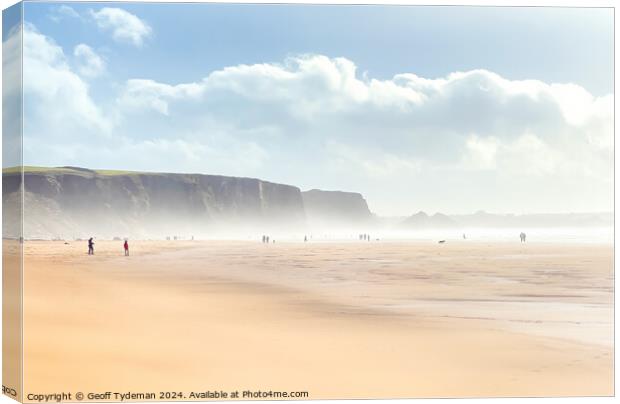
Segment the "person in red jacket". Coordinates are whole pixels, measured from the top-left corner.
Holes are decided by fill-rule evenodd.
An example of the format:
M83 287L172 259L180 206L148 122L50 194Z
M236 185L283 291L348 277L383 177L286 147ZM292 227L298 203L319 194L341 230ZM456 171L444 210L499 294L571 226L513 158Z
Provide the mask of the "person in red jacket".
M128 240L126 239L124 243L124 248L125 256L129 256L129 249Z

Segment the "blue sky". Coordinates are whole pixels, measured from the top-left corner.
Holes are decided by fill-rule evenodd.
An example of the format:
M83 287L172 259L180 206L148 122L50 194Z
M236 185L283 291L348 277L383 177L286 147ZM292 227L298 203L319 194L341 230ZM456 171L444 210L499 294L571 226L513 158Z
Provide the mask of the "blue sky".
M372 210L380 214L409 214L419 210L465 213L480 209L514 213L612 210L613 148L613 14L612 9L451 7L94 3L32 3L25 3L24 66L25 164L62 165L154 171L191 172L255 177L302 187L354 191L364 194ZM6 50L11 41L3 37Z

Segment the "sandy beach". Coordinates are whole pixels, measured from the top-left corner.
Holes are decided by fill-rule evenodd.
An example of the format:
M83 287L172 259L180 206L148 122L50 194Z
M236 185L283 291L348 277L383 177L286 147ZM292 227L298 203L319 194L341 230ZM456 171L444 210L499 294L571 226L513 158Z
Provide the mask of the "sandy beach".
M252 241L131 241L129 258L122 256L122 242L96 241L96 256L87 256L85 242L27 241L24 281L25 395L61 392L184 392L215 390L308 391L308 398L370 398L613 395L613 248L611 244L583 244L450 242L442 245L432 242L323 242L262 244Z

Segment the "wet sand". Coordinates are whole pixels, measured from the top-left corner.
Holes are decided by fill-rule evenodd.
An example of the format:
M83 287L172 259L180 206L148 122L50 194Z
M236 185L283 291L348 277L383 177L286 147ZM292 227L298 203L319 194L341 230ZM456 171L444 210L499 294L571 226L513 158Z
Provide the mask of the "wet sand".
M421 242L283 243L264 245L259 242L206 241L131 241L131 257L122 257L122 242L97 241L95 256L86 256L85 242L27 242L24 280L25 393L130 391L137 392L180 391L187 395L190 391L222 390L307 391L310 398L364 398L613 395L613 250L611 245L580 245L454 242L443 245Z

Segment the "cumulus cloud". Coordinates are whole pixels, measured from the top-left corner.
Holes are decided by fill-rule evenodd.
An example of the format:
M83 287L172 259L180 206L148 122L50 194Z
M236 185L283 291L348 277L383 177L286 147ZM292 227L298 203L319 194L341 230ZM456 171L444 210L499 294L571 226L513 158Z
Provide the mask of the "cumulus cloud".
M176 100L197 98L202 94L203 88L198 84L192 83L188 84L172 85L158 83L152 80L131 79L133 80L128 80L122 95L118 100L119 105L127 109L137 109L150 108L168 116L168 100Z
M111 32L113 37L116 41L128 43L138 47L142 46L145 39L151 35L152 29L147 23L136 16L123 9L110 7L105 7L97 11L90 10L91 15L100 29Z
M199 128L195 129L182 124L169 131L151 131L162 123L149 116L142 120L111 107L105 110L93 98L88 80L96 73L100 73L105 65L91 48L81 43L72 52L79 63L72 65L61 47L51 38L39 32L33 24L27 24L24 30L24 158L27 163L57 166L71 164L89 167L124 167L141 170L180 171L204 172L204 162L208 160L219 173L240 176L257 169L267 160L267 154L257 143L228 137L222 128L205 133ZM15 34L2 45L6 55L11 54L14 58L4 58L5 64L12 61L18 64L6 71L19 73L20 30L15 28ZM180 86L173 90L153 82L154 91L162 91L168 95L179 100L192 97L192 86ZM11 76L16 84L15 91L19 91L20 78ZM147 86L149 81L138 81L142 90ZM153 166L153 161L159 161L158 167ZM4 103L5 109L13 104Z
M359 76L354 62L343 58L331 58L321 55L304 55L289 58L283 62L232 66L212 72L200 81L173 85L140 79L128 81L117 102L126 111L159 114L170 120L210 130L214 122L231 137L247 140L249 128L263 129L263 135L251 138L268 153L281 159L283 165L308 165L323 173L337 173L341 176L317 175L329 186L339 188L366 187L369 178L390 182L398 189L401 175L424 190L423 180L442 181L441 176L468 177L469 186L481 186L491 174L499 192L517 178L527 192L544 192L546 183L565 184L557 199L578 199L578 189L597 184L596 198L602 205L609 206L613 156L613 96L595 97L583 88L573 84L552 84L534 80L510 80L487 70L456 72L444 77L429 79L405 72L385 81ZM583 209L586 204L565 203L565 209ZM322 185L309 174L300 177L318 187ZM275 173L281 180L294 181L293 177ZM550 203L545 209L561 208Z
M53 8L48 17L55 22L59 22L65 18L74 18L81 19L82 17L71 7L64 4Z
M187 171L257 177L307 188L339 189L363 192L373 210L383 214L407 214L420 209L465 212L481 209L520 212L613 209L613 95L597 97L575 84L556 84L533 80L511 80L486 70L459 71L440 78L424 78L408 72L383 80L360 75L353 60L308 54L291 57L279 63L228 66L212 72L196 82L165 83L138 76L125 82L112 98L105 113L91 97L85 71L89 64L76 65L78 74L71 69L61 47L31 27L26 30L24 43L27 102L28 125L31 155L43 155L55 164L164 171ZM85 62L92 59L88 47L78 45L73 54ZM137 46L143 39L125 34L117 34Z
M571 84L548 84L535 80L513 81L484 70L454 73L445 78L423 79L411 74L396 75L392 80L360 79L352 62L342 58L330 59L320 54L291 58L282 64L239 65L213 72L200 81L173 85L140 79L129 80L118 99L119 106L130 109L151 109L167 116L172 105L190 102L202 106L205 114L234 125L269 125L312 132L313 137L325 137L328 131L330 140L343 139L373 146L377 139L376 133L384 132L388 138L380 137L382 148L412 157L423 158L415 149L420 149L426 157L431 149L445 155L444 143L449 139L453 145L450 149L476 149L490 161L490 143L512 141L526 134L540 138L543 143L556 144L568 142L594 143L601 149L610 149L609 134L613 100L610 96L594 97L581 87Z
M22 24L18 23L9 29L7 37L4 39L2 48L3 56L2 64L3 70L3 96L20 96L21 68L21 62L22 50L21 46L22 40Z
M92 48L85 44L81 43L74 48L74 56L77 62L77 69L80 74L87 77L96 77L101 75L106 70L105 62Z
M3 56L2 65L2 78L3 94L2 111L3 115L2 124L3 139L2 156L3 167L10 167L19 165L21 162L21 155L20 151L21 143L20 133L21 127L21 108L22 104L21 87L21 59L22 27L21 22L19 22L11 27L7 27L8 33L2 44L2 52Z
M24 130L30 140L40 139L50 143L75 138L76 133L82 136L87 135L91 140L109 133L111 123L90 96L88 83L72 70L62 48L51 39L37 31L33 25L28 24L24 27L23 52Z

